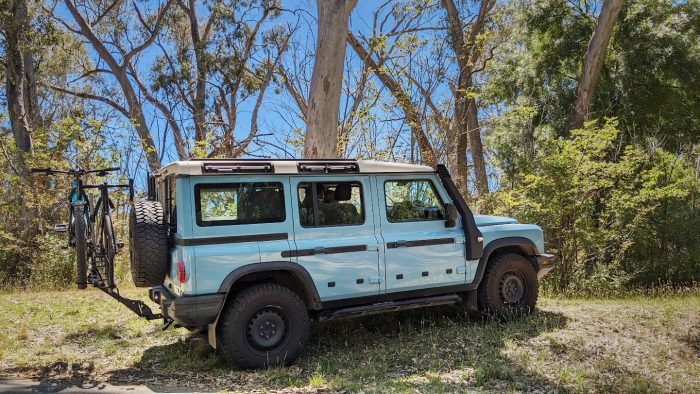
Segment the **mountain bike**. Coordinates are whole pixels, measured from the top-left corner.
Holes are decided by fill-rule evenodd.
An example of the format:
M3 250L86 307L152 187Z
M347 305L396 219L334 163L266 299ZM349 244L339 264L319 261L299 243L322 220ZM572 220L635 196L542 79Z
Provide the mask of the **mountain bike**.
M83 183L83 177L89 174L94 174L102 177L107 176L109 172L119 171L120 167L86 170L78 168L71 170L59 170L48 168L33 168L31 172L52 175L67 175L73 177L71 188L68 198L69 204L69 214L67 224L56 225L55 230L68 233L68 246L75 248L78 288L85 289L89 283L97 287L110 289L115 287L114 276L114 258L119 249L123 244L116 240L110 212L115 206L109 196L109 189L122 188L128 188L130 200L133 200L134 191L133 186L133 180L129 180L128 184L87 184ZM97 189L100 193L93 207L85 189Z

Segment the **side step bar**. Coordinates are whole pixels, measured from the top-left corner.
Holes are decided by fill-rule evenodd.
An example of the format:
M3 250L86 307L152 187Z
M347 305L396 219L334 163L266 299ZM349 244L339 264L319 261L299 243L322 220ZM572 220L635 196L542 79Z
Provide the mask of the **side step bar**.
M376 304L345 308L337 310L330 315L318 320L329 320L352 317L376 314L381 313L435 306L442 305L451 305L461 302L462 298L455 294L450 295L445 295L421 298L392 301Z

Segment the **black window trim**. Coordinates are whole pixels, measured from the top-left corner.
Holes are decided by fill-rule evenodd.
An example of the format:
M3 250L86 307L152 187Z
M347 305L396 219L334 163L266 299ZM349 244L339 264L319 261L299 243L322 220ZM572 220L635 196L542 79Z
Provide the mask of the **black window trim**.
M389 210L387 204L386 189L386 185L388 182L407 181L428 181L433 191L440 202L444 211L446 203L438 191L434 181L429 178L391 178L384 180L383 188L385 213L385 217L388 222L394 224L420 222L441 221L445 221L445 218L427 219L405 220L391 220L388 215Z
M282 213L281 220L277 221L270 221L251 223L235 223L235 221L228 220L202 221L201 201L201 197L200 193L202 189L211 188L221 188L232 187L232 185L240 185L245 183L260 184L278 184L281 189L282 195L286 201L286 196L284 196L284 183L280 181L263 182L251 181L253 182L243 181L237 182L202 183L195 184L194 188L196 224L200 227L226 226L245 225L260 224L283 223L287 221L286 208L286 203L282 202Z
M354 179L345 181L336 180L317 181L315 180L311 181L301 180L296 184L297 194L297 206L299 214L299 223L302 228L312 229L315 228L340 227L355 226L363 226L366 222L366 213L364 201L364 188L362 182L359 180ZM340 183L344 183L357 184L360 189L360 199L362 215L362 220L360 223L346 224L316 225L319 221L319 208L317 198L317 183L325 184ZM310 226L302 224L301 217L301 207L299 199L299 191L301 184L310 184L312 188L313 202L313 209L314 225Z

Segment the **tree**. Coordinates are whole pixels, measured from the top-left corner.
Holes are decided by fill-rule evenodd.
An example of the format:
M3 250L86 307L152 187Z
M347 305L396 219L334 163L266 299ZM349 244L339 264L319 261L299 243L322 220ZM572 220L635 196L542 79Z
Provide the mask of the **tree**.
M420 106L412 100L410 96L399 82L387 72L384 67L385 59L375 61L372 56L364 47L356 37L350 32L348 35L348 41L360 58L388 89L406 116L406 121L413 135L417 141L423 163L434 168L437 164L437 156L427 134L425 132L422 125L424 117L419 110Z
M278 1L245 2L225 1L212 3L189 0L186 5L184 1L178 1L179 6L164 26L164 33L156 41L158 54L151 67L151 94L172 112L180 113L179 127L186 131L193 128L193 143L192 153L196 156L218 156L235 157L248 152L249 146L258 136L257 119L251 119L251 126L246 137L239 140L233 135L239 125L239 108L245 99L254 99L254 112L256 116L263 102L266 91L274 77L274 70L287 48L287 43L292 32L278 25L264 30L264 24L277 17L281 9Z
M9 118L17 153L18 170L26 176L26 171L24 155L32 153L33 149L31 132L32 128L39 126L39 111L37 101L36 84L34 78L34 61L33 54L29 48L28 40L30 23L26 0L10 0L2 6L3 32L5 37L6 47L5 66L6 88Z
M65 4L72 17L78 25L78 29L65 25L72 31L83 36L90 44L97 53L101 60L107 64L107 69L94 70L94 72L111 74L117 81L126 102L126 106L122 106L111 98L85 93L74 92L65 88L55 87L59 91L81 97L100 101L109 105L120 112L131 121L137 132L141 141L150 170L155 173L160 167L160 159L143 110L143 104L130 80L129 75L132 59L153 44L162 27L163 21L173 1L169 0L157 10L152 26L145 20L136 2L133 3L134 10L145 30L141 43L130 48L121 48L119 41L103 40L97 35L94 29L105 16L116 7L118 10L120 0L116 0L99 13L90 21L80 12L73 0L65 0ZM115 47L116 54L108 48L110 44Z
M575 92L575 101L570 116L568 124L569 129L577 129L583 127L583 123L588 117L589 112L594 90L598 82L605 59L609 41L619 13L624 0L604 0L600 14L595 28L589 42L584 58L581 72Z
M455 56L458 69L458 74L454 88L454 123L447 142L454 145L451 156L455 161L452 167L457 169L455 180L460 189L466 189L467 169L466 153L468 143L471 150L471 155L474 166L476 191L480 195L486 195L489 190L483 146L474 89L474 76L479 70L478 62L482 55L485 41L481 38L488 17L495 5L496 0L481 0L477 15L470 24L464 23L454 0L441 0L442 7L446 10L449 40ZM491 51L490 57L483 61L482 70L488 59L494 55Z
M315 58L311 81L309 98L307 103L306 120L307 127L305 136L304 151L304 158L330 158L337 157L338 125L338 114L343 76L343 69L348 31L348 18L358 0L317 0L318 24L318 31Z

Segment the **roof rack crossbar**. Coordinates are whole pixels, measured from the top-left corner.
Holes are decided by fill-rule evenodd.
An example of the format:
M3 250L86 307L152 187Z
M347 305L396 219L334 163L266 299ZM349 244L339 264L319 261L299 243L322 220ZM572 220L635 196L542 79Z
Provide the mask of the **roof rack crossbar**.
M301 172L334 173L359 173L359 166L357 162L339 161L330 161L326 162L320 161L304 161L297 164L298 171Z
M258 162L224 161L217 161L215 162L202 162L202 172L205 173L268 173L274 173L274 167L272 163L268 162Z

